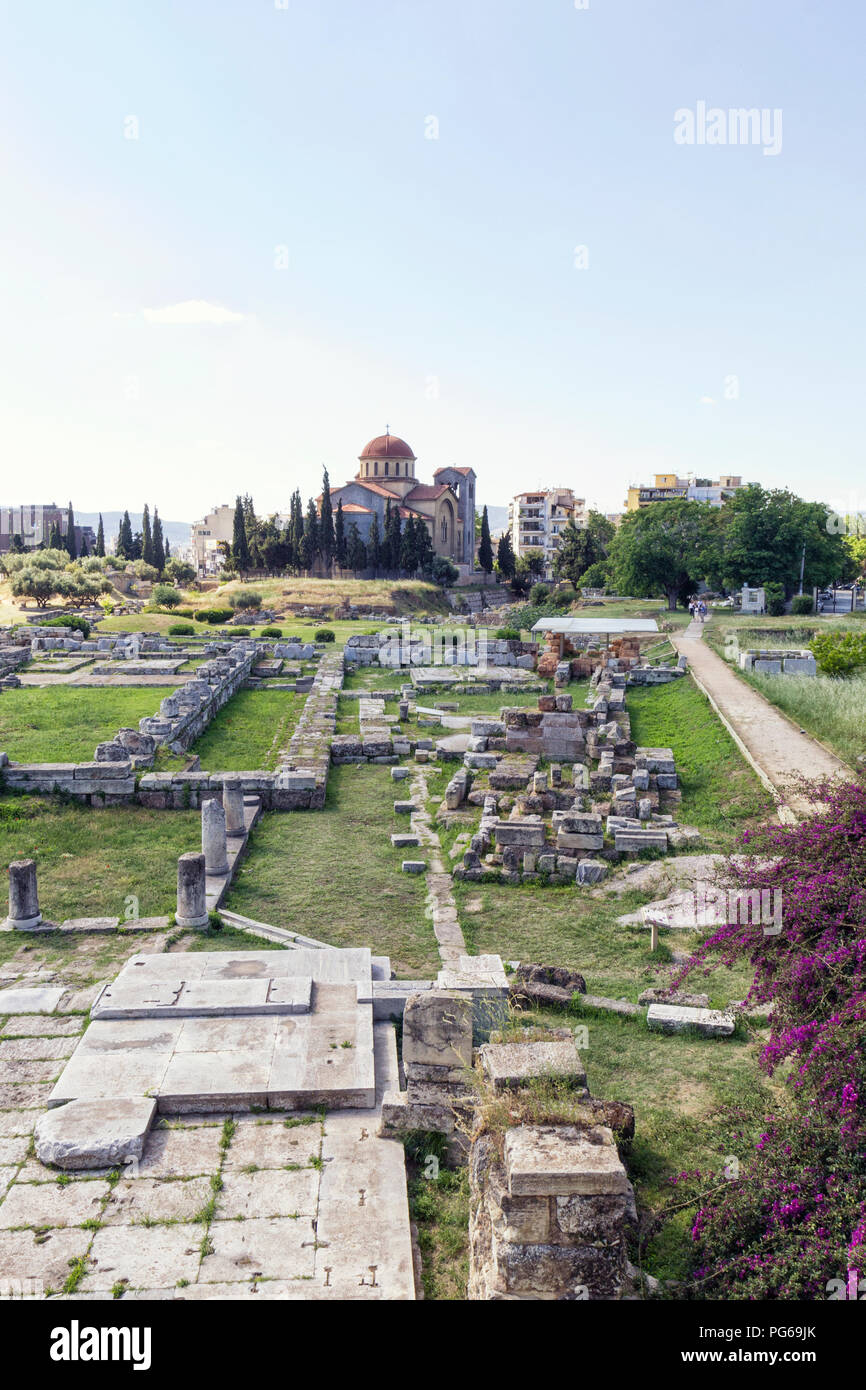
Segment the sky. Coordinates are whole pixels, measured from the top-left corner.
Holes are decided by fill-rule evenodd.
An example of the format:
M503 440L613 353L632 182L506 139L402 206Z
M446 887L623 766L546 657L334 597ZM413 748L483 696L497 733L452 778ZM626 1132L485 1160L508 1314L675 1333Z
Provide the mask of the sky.
M0 8L0 505L69 500L85 512L156 504L164 517L191 521L249 491L260 514L285 510L295 486L304 497L352 476L363 444L389 426L414 448L419 479L451 463L476 469L478 502L502 506L517 490L567 485L605 512L622 510L627 486L662 471L716 478L728 472L851 510L866 508L862 447L864 343L864 8L852 0L367 0L6 1ZM763 133L719 144L719 117L741 107L766 112Z

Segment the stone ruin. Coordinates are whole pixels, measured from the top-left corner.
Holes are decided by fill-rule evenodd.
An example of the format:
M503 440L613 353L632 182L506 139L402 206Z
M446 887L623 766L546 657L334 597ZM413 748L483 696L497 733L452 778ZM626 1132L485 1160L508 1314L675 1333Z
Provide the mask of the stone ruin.
M574 710L570 692L540 696L537 709L503 707L500 720L473 720L470 750L465 757L466 766L488 774L489 789L473 788L467 799L482 804L482 820L454 877L475 880L494 877L509 882L599 883L619 858L649 850L664 852L700 841L699 832L676 823L681 794L672 750L635 746L626 707L626 673L596 666L585 710ZM549 770L537 770L541 758L550 762ZM516 798L507 794L508 789L520 789Z

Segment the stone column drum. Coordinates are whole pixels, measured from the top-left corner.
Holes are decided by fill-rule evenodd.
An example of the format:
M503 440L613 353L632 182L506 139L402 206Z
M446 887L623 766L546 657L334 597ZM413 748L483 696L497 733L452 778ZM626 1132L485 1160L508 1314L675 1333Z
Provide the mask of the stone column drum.
M36 865L33 859L10 862L9 869L9 914L3 926L8 929L19 930L32 929L40 925L43 919L39 908Z
M226 835L234 837L242 837L245 831L244 820L244 797L241 783L237 780L224 781L223 788L222 803L226 820Z
M229 869L226 850L226 816L222 806L217 800L211 798L203 801L201 814L202 826L202 849L205 859L206 873L211 876L227 875Z
M202 853L188 852L178 858L176 923L179 927L194 928L207 926L209 921L206 903L206 890L205 857Z

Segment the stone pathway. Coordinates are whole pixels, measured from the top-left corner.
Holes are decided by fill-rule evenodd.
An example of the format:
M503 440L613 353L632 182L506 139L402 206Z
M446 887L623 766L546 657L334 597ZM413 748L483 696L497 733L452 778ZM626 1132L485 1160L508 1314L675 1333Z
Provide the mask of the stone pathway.
M791 788L792 779L800 775L810 778L830 777L840 774L850 777L850 771L841 760L796 728L787 718L754 689L738 677L718 655L702 641L704 624L692 621L682 634L672 635L671 640L677 651L687 656L690 670L698 685L708 697L749 762L776 799L780 821L791 821L808 810L810 804Z
M460 957L469 954L457 916L457 909L452 890L452 877L441 856L441 845L430 814L426 807L427 793L426 766L420 765L415 768L411 784L412 798L420 808L411 815L412 830L418 835L420 845L428 851L428 866L426 877L428 891L427 906L430 913L441 960L444 968L458 968Z

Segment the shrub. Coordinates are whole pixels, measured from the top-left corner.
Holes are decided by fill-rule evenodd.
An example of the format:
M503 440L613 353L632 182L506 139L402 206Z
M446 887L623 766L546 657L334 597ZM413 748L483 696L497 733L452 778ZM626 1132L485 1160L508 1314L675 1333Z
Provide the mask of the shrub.
M500 640L520 640L521 635L519 630L511 627L503 627L496 631L496 638Z
M781 894L784 933L773 941L760 923L720 925L696 951L673 985L709 964L751 961L755 975L744 1005L773 1006L760 1066L789 1092L767 1115L765 1099L745 1120L760 1123L752 1150L735 1113L729 1116L733 1155L740 1153L739 1171L732 1181L727 1158L722 1158L723 1172L679 1175L698 1190L692 1233L696 1254L696 1296L718 1300L820 1300L866 1263L866 1106L866 920L862 908L866 866L866 784L862 782L815 784L809 793L815 812L792 827L771 823L744 837L746 852L729 860L727 875L732 886L755 899L763 892ZM719 1154L725 1155L728 1137L719 1133Z
M530 593L530 601L534 604L540 604L547 600L550 594L550 591L547 585L543 583L537 583L532 586Z
M859 666L866 664L866 633L856 633L852 631L830 631L816 634L810 642L811 649L821 672L828 675L839 676L847 674Z
M460 576L457 567L445 556L435 555L424 575L432 582L444 588L452 586Z
M164 608L173 609L179 606L181 602L181 597L179 591L171 585L167 584L156 584L152 591L152 600L154 604Z
M314 634L314 641L321 643L335 642L335 633L329 629L319 629Z
M89 623L85 618L75 615L71 615L68 617L63 617L46 620L43 626L54 627L64 627L79 631L85 639L90 636L91 628Z
M803 594L793 597L791 604L791 613L795 615L805 615L812 614L814 607L813 598L809 595Z
M238 627L232 630L234 636L242 637L246 637L250 635L250 628Z
M194 635L195 629L192 624L182 623L176 623L169 626L168 631L168 635L173 636L185 636Z
M768 583L763 586L765 594L767 614L775 617L784 616L786 607L783 587L780 583Z
M213 608L196 610L195 609L194 616L197 621L214 625L224 623L229 621L233 615L233 610L230 608Z
M262 604L262 595L256 591L250 590L244 590L237 593L233 593L230 597L229 601L233 609L242 610L252 610L261 608Z
M266 626L261 629L261 637L281 639L282 635L282 629L275 626Z

